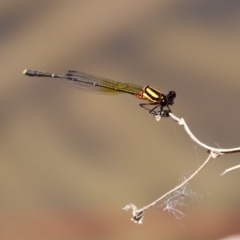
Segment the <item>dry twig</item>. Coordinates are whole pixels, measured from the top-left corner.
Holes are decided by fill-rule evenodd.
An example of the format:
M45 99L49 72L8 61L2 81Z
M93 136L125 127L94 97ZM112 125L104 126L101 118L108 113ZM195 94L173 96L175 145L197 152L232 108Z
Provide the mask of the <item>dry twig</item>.
M129 204L122 209L126 210L130 210L131 208L133 216L131 220L135 222L136 223L141 224L143 219L143 215L145 211L154 206L158 203L164 199L168 198L169 199L164 202L168 203L164 209L164 210L168 210L173 212L173 214L182 214L182 212L175 208L179 204L178 200L174 199L174 202L170 200L174 198L170 196L175 193L181 189L188 184L191 179L192 179L207 165L211 159L214 159L219 156L226 154L240 152L240 147L238 148L227 149L215 148L209 146L203 143L196 138L190 130L183 118L180 119L173 114L169 112L169 116L180 125L182 125L187 133L193 141L197 143L200 146L206 149L207 150L209 154L207 158L204 162L196 171L183 181L177 186L160 197L159 198L148 205L143 207L139 209L133 204ZM220 175L223 175L230 171L240 168L240 165L233 167L226 170ZM155 120L160 121L161 117L157 115Z

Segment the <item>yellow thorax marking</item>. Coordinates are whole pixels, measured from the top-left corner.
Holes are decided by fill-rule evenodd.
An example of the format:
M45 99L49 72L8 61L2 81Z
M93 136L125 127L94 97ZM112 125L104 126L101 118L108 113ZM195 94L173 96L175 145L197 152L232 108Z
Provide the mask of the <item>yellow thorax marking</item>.
M160 93L161 94L159 90L156 89L151 87L147 87L145 90L147 94L151 96L151 97L157 99L155 98L159 98Z

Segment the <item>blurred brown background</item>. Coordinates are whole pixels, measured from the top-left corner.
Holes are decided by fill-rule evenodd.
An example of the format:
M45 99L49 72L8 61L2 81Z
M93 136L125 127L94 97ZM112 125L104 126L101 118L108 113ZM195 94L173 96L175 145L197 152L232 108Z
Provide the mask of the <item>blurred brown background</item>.
M164 119L158 122L138 105L141 101L129 95L107 96L83 92L67 87L56 79L30 78L22 74L23 69L43 70L59 74L74 69L116 80L158 87L166 93L170 90L176 91L177 97L172 110L178 116L184 118L195 135L207 144L224 148L240 146L239 112L240 100L240 1L206 0L159 1L155 0L141 1L133 0L109 1L65 1L1 0L0 5L0 50L1 90L0 179L0 239L143 239L218 239L228 235L240 233L240 169L221 177L220 175L226 168L239 164L240 154L227 155L212 161L191 183L191 189L198 194L181 210L187 215L179 221L158 206L145 214L143 225L137 225L130 221L131 213L121 210L126 204L133 203L140 207L148 204L176 185L182 175L188 176L206 159L207 153L190 140L182 128L170 119Z

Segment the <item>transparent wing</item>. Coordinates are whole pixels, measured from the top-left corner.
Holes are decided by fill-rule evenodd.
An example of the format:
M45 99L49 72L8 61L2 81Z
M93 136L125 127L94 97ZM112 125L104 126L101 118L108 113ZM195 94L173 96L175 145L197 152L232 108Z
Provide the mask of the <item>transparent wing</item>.
M92 75L82 72L75 71L73 70L69 70L66 74L61 77L62 78L66 80L67 82L71 83L75 86L73 87L79 88L83 90L87 90L99 92L109 94L114 94L125 93L134 94L142 90L142 87L137 85L131 84L129 83L119 82L105 78Z

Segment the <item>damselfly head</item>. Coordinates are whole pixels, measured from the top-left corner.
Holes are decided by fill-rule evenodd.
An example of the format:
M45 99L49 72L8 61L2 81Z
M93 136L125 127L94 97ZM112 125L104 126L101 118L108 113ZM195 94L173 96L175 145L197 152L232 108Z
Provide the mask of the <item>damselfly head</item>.
M170 91L167 95L166 97L167 99L167 104L169 105L173 105L174 103L174 98L176 97L176 93L174 91Z

